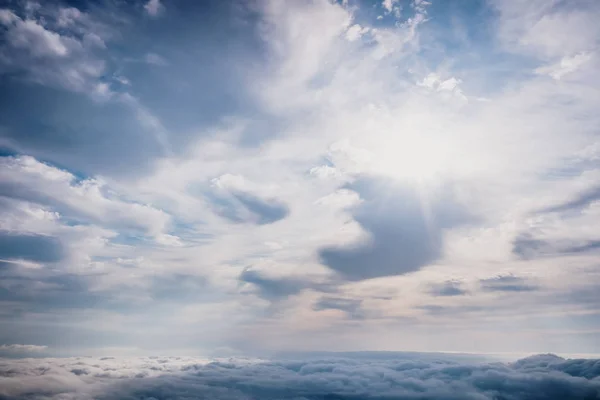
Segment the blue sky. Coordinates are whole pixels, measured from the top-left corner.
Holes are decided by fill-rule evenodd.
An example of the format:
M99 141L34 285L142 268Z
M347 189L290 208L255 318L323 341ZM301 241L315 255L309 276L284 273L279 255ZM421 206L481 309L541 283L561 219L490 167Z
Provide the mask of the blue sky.
M109 1L7 1L0 12L0 351L22 355L146 354L266 354L283 351L360 350L456 351L482 353L600 354L600 231L600 143L598 138L600 3L591 0L347 1L201 1L156 0L131 2Z

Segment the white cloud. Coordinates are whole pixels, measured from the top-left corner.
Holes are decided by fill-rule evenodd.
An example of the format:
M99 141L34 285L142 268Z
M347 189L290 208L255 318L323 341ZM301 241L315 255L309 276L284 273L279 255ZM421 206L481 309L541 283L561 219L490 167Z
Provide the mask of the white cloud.
M15 24L8 32L8 38L9 42L13 47L30 50L34 57L43 57L47 56L56 57L62 57L68 55L68 50L59 34L47 30L36 22L31 20L22 20L12 14Z
M397 0L383 0L382 5L383 8L389 13L391 13L393 11L395 4L399 1Z
M150 15L150 16L155 17L162 13L164 9L164 7L160 0L149 0L144 6L145 11Z
M579 53L569 57L565 56L557 63L537 68L535 71L538 74L544 75L548 75L556 80L560 80L563 76L567 75L576 71L585 64L591 60L592 56L590 53Z
M84 15L79 9L72 7L67 8L60 8L58 12L57 24L62 27L70 27L76 25L77 23Z
M7 9L0 9L0 22L4 25L6 26L14 23L19 21L20 19L14 13Z
M360 39L365 33L369 32L370 29L367 27L362 27L358 24L354 24L347 29L346 34L346 39L352 42L353 41Z
M328 62L334 64L339 53L336 47L352 20L350 12L338 4L334 4L323 0L319 0L307 5L295 4L291 7L276 1L268 1L263 3L262 17L264 21L264 26L262 34L270 52L271 64L269 73L265 80L257 81L256 93L262 97L268 106L278 110L289 105L305 102L303 90L306 84L321 73L324 65ZM307 30L306 27L310 22L316 29ZM287 93L288 100L283 101L283 93ZM288 95L296 92L295 96Z
M582 52L585 52L597 47L599 40L600 27L594 22L594 16L599 10L597 2L586 2L562 5L557 1L536 0L532 1L518 0L492 1L500 13L498 37L513 51L528 51L547 59L567 56Z
M149 64L160 66L163 66L168 64L166 60L162 57L159 55L155 53L147 53L144 58L145 61Z
M106 64L93 53L94 48L105 48L105 42L99 34L104 34L103 27L91 20L88 16L73 8L49 7L46 15L36 14L40 9L36 9L30 14L22 17L7 9L0 10L0 21L6 28L6 40L0 48L0 72L24 72L30 80L46 85L64 88L74 91L93 94L97 90L98 80L104 72Z
M430 73L420 82L417 83L418 85L439 91L452 91L457 89L461 82L461 80L454 77L449 78L444 80L438 74L434 73Z
M170 217L162 211L148 205L124 201L120 199L99 179L92 178L80 180L68 172L40 162L30 156L5 157L0 160L3 173L0 173L0 181L7 185L12 185L13 191L4 194L18 198L25 196L37 202L44 203L50 207L58 209L63 216L75 219L91 220L100 225L118 227L126 231L131 230L158 237L164 234L170 223Z

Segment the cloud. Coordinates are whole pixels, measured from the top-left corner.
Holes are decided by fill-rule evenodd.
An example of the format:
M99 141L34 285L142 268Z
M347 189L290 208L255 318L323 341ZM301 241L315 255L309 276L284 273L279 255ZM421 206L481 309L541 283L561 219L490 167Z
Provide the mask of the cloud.
M495 292L525 292L539 290L538 286L529 283L527 279L510 275L504 275L491 278L483 279L480 282L481 286L484 291Z
M8 17L1 19L9 24L8 38L9 44L16 48L29 50L33 56L41 58L46 57L65 57L68 53L68 49L61 39L59 34L47 30L34 21L30 20L23 21L13 13L7 10L3 10L4 14L9 13ZM9 23L15 23L11 28Z
M98 98L107 98L108 92L102 90L102 84L99 80L105 70L105 63L94 54L96 49L105 47L104 40L91 28L103 33L98 24L91 22L88 16L76 9L51 6L47 8L35 8L33 12L22 11L26 14L21 16L9 9L0 9L0 23L5 27L4 40L0 48L0 73L23 74L27 79L46 85L63 88L74 91L87 93Z
M284 218L289 214L289 210L287 206L275 200L266 200L259 198L247 193L233 193L233 196L249 211L256 216L256 223L261 224L266 224L275 222Z
M303 290L310 286L309 281L287 277L283 278L269 277L257 270L246 268L239 276L240 281L254 285L258 290L258 295L268 300L276 300L299 294Z
M322 297L314 304L313 309L317 311L328 310L339 310L344 312L351 318L355 319L359 319L363 317L361 307L363 301L360 299L353 299L334 297Z
M164 58L159 55L155 53L147 53L144 57L144 61L149 64L160 66L164 66L169 64L168 63Z
M462 288L460 282L448 281L443 284L433 285L430 291L431 294L435 296L459 296L468 293L465 289Z
M155 17L159 16L164 10L164 6L161 2L160 0L149 0L144 6L144 8L148 15Z
M543 240L537 239L532 238L531 235L520 235L513 241L513 253L524 259L528 259L545 254L552 254L556 250L547 242Z
M397 0L385 0L382 2L382 6L388 13L392 12L394 5L399 1Z
M353 24L346 32L346 36L347 40L352 41L350 42L360 39L365 33L369 32L370 29L367 27L362 27L358 24Z
M563 57L558 63L538 68L534 71L538 74L551 76L554 80L560 80L564 76L576 71L585 64L592 58L591 54L587 53L580 53L570 57Z
M285 218L290 212L288 206L279 200L271 198L265 198L253 193L252 184L247 182L243 177L226 174L218 178L212 180L213 186L218 190L212 194L208 194L217 214L233 222L242 222L258 224L259 225L270 224Z
M579 211L588 207L595 202L600 200L600 187L593 187L583 192L578 194L572 199L565 202L561 204L548 207L539 211L541 213L567 212L570 211Z
M593 334L598 328L596 292L600 213L598 206L597 103L598 6L592 1L558 2L516 0L459 2L391 1L373 3L318 0L292 3L271 0L254 2L103 2L69 7L63 2L13 2L0 13L0 227L0 322L5 343L44 343L74 355L78 346L137 347L139 351L190 352L212 347L291 349L306 348L431 348L453 350L599 351ZM84 378L90 367L73 366Z
M0 163L3 171L0 175L0 194L10 198L45 204L60 212L63 216L75 220L92 220L102 225L119 227L125 231L131 230L157 237L164 233L169 223L169 216L160 210L147 205L124 201L116 197L110 197L111 190L100 180L92 178L86 179L80 179L69 172L38 161L34 157L22 156L18 157L0 157Z
M19 355L30 353L38 353L46 351L49 347L41 345L21 344L2 344L0 347L0 354Z
M520 234L513 242L513 253L522 259L529 260L541 257L555 257L561 255L565 255L591 252L600 249L600 240L591 240L587 239L579 240L568 239L556 240L548 240L537 238L527 234Z
M320 357L295 360L291 359L265 360L231 358L211 360L190 357L110 358L87 358L7 360L0 363L3 384L0 390L0 395L17 399L43 394L48 399L59 399L69 395L88 396L99 399L118 398L172 398L203 397L215 399L238 399L249 398L274 399L353 399L357 398L420 399L424 398L490 400L499 398L514 399L522 398L549 399L595 399L598 395L598 360L567 360L551 355L534 356L512 364L498 363L469 363L448 355L391 353L392 357L378 356L374 353L363 356L331 353Z
M100 274L94 274L89 271L85 274L72 274L58 268L52 268L47 264L28 265L23 262L15 261L13 262L0 262L0 299L4 302L5 310L17 310L21 313L26 312L46 312L50 310L88 308L102 303L106 304L116 300L115 293L107 294L97 290L91 290L95 279ZM19 323L9 318L4 323L16 327ZM45 340L54 340L46 336Z
M593 15L599 11L598 4L594 2L584 2L576 4L562 4L558 2L546 2L539 0L531 2L520 0L512 0L508 1L492 1L500 14L499 23L500 23L499 38L519 51L530 51L545 58L562 57L572 57L597 46L599 28L593 24ZM568 34L576 31L577 35Z
M339 248L325 248L320 251L320 256L325 265L350 280L361 280L386 276L400 275L416 271L442 257L443 235L444 229L466 223L471 219L460 206L453 203L450 193L434 195L433 201L421 197L417 188L407 186L383 179L371 177L362 177L346 188L358 192L363 200L353 212L353 217L370 236L366 239L353 245Z

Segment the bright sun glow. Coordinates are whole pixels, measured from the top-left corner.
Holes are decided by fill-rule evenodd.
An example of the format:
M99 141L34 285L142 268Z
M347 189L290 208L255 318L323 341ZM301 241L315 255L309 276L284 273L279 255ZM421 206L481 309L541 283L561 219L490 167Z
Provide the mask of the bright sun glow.
M447 176L458 172L459 159L453 155L456 146L416 134L407 134L396 138L381 139L370 148L373 155L371 167L375 173L382 174L401 180L426 181L435 180L443 176Z

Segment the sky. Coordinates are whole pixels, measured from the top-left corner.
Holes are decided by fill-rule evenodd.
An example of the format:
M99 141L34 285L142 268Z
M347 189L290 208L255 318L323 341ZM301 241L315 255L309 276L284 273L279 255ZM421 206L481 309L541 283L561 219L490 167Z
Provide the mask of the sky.
M274 0L26 1L0 0L0 355L15 357L43 356L256 355L314 351L393 351L584 355L600 354L600 113L600 2L589 0L386 0L382 1Z

